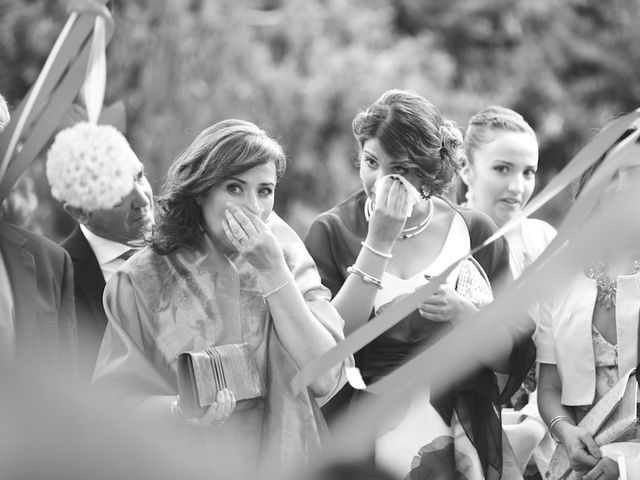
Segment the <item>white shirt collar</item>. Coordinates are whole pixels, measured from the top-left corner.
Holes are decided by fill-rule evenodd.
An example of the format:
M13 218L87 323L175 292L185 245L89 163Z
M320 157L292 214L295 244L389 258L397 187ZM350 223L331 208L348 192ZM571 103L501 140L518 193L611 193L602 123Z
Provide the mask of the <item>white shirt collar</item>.
M86 226L80 224L80 229L89 243L93 251L100 266L102 266L114 260L124 253L132 249L132 247L128 245L110 240L99 236L90 231Z

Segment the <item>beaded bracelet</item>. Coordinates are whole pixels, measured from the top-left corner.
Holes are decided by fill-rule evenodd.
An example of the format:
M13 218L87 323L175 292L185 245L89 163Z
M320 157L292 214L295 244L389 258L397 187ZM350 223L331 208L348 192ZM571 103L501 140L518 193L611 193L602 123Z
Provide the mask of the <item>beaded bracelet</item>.
M272 295L276 293L286 286L290 283L291 283L291 279L288 279L287 281L272 290L268 292L263 294L263 301L266 303L267 298Z
M556 427L559 422L563 421L567 421L573 425L575 425L574 420L569 417L564 415L560 415L555 417L551 420L551 421L549 425L549 433L551 438L557 443L561 443L557 436L555 435L554 431L554 427Z
M354 264L353 266L347 267L347 272L350 274L355 274L359 276L363 281L363 282L374 285L379 289L383 289L382 282L381 280L368 274L362 270Z
M381 257L386 259L390 259L393 258L393 254L389 253L385 253L375 249L364 241L363 242L362 240L361 245L374 254Z

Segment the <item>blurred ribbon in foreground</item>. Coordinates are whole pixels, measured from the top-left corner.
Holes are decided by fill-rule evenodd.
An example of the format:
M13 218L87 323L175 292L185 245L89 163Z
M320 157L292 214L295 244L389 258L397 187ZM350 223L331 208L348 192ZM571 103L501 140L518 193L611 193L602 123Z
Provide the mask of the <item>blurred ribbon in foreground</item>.
M459 381L481 366L480 358L486 358L487 354L503 355L505 347L496 343L495 329L507 324L527 334L525 315L529 306L547 295L559 290L590 262L609 252L628 248L630 241L640 238L640 217L638 210L640 202L640 131L634 131L623 140L616 143L637 116L635 112L630 116L623 117L584 148L569 166L575 170L561 172L562 178L573 179L606 153L606 157L566 216L558 231L556 239L539 259L515 282L505 288L493 303L465 319L448 335L389 375L366 389L377 394L369 396L338 420L324 458L319 460L319 464L344 459L366 458L370 453L371 443L380 424L396 406L424 386L429 385L432 396L440 394L454 382ZM619 191L611 190L612 180L618 171L627 169L632 172L626 186ZM575 159L583 162L576 167Z
M29 166L59 126L61 112L66 112L84 84L83 96L87 105L88 114L97 120L103 100L106 77L105 54L104 50L113 33L113 21L102 1L70 1L70 8L74 8L56 41L35 83L13 114L10 122L0 136L0 202L5 198L18 178Z
M640 108L618 119L607 128L598 133L587 145L583 147L565 168L549 182L545 188L527 205L519 215L507 223L481 245L449 266L442 274L431 279L429 283L416 289L414 293L409 295L372 319L322 356L307 364L293 380L292 385L295 390L299 391L305 388L318 377L353 354L400 321L419 306L425 298L434 293L452 270L465 258L495 241L536 211L576 179L590 166L607 152L613 144L640 116ZM583 220L584 216L575 214L567 216L566 222L574 222L570 228L562 229L554 241L545 252L544 259L559 247L561 241L571 235L573 228ZM388 377L367 389L381 394L386 383L399 376L398 383L411 382L412 376L403 374L402 367ZM597 199L597 195L587 195L579 204L588 205Z

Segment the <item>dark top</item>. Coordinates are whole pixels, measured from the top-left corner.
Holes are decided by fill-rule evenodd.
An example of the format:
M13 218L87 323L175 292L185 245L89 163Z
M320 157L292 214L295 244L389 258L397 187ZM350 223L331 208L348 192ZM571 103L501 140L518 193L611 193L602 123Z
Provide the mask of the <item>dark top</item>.
M89 383L94 369L98 353L107 325L107 318L104 311L102 298L105 286L104 278L99 264L91 247L80 229L78 225L61 244L69 254L73 263L75 304L78 329L78 369L82 379Z
M433 404L445 421L449 423L454 407L463 424L467 423L483 465L486 475L489 464L501 471L501 459L496 457L501 451L501 431L500 422L493 405L507 399L519 386L535 357L535 350L532 339L528 338L515 345L511 355L509 381L504 391L500 394L494 373L485 367L455 386L440 398L431 399ZM360 190L335 207L320 215L313 223L305 241L307 247L317 265L324 284L336 295L347 278L346 268L355 263L368 230L368 224L364 215L365 192ZM423 350L451 328L449 324L426 321L417 310L356 353L356 362L366 380L371 381L394 370L407 361L419 351ZM502 238L477 252L474 256L486 272L495 290L497 282L509 281L509 256L506 240ZM461 215L468 227L472 249L479 245L496 231L497 227L487 215L477 211L453 205L447 201L449 205ZM334 404L325 409L329 420L343 406ZM336 402L345 403L343 391Z
M41 367L60 367L67 373L74 372L76 356L76 322L74 310L73 285L73 272L70 259L64 250L53 242L32 232L1 221L0 226L0 250L3 256L12 290L15 313L16 356L20 362L34 362Z

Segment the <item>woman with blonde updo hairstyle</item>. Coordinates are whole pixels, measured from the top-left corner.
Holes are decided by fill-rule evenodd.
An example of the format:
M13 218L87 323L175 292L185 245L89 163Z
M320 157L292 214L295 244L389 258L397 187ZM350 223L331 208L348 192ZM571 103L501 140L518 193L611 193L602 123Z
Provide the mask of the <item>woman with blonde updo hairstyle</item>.
M520 114L509 108L494 105L485 108L470 118L464 144L468 162L459 174L467 189L463 205L487 213L500 227L517 216L533 194L538 166L538 146L535 133L532 128ZM553 449L553 443L536 408L536 384L535 369L532 369L522 386L508 405L513 408L502 410L505 430L521 469L524 471L532 456L540 473L546 472ZM524 220L505 234L508 242L510 255L509 262L512 275L516 279L533 263L555 236L555 229L543 220L529 218ZM531 316L537 319L537 306L533 306Z
M426 283L490 236L497 228L486 214L452 205L444 196L465 160L460 130L421 95L407 91L392 90L385 93L372 105L355 116L352 126L359 148L359 170L362 188L314 221L305 242L318 267L323 283L334 293L332 302L345 321L345 333L350 334L392 304ZM454 384L444 395L429 398L426 388L392 412L375 442L375 462L397 474L411 479L446 478L488 479L501 478L503 461L500 421L493 404L500 398L494 371L511 374L506 396L518 386L533 360L534 350L530 340L518 344L511 331L496 331L503 341L508 358L484 358L475 373L462 384ZM357 353L356 362L365 383L372 383L391 373L449 331L463 319L492 300L491 284L502 274L508 275L508 252L504 241L500 240L483 249L456 268L442 285L414 311ZM345 387L324 412L331 424L334 416L349 403L354 408L351 387ZM462 277L477 287L471 292L462 287Z
M467 188L466 197L466 206L482 211L491 217L499 227L519 214L533 194L538 166L538 145L534 131L521 115L510 109L499 106L489 106L472 117L469 121L464 144L468 162L461 172L461 176ZM510 250L510 265L513 276L518 277L540 254L555 236L555 229L546 222L536 219L527 219L507 233Z

